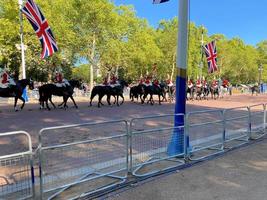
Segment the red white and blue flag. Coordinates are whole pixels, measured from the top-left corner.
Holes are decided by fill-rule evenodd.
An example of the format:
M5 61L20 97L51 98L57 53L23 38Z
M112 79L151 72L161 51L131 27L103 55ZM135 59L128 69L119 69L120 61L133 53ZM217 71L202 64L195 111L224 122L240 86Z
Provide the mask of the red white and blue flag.
M24 14L31 24L37 35L41 43L43 50L42 48L41 58L44 58L50 56L55 52L59 50L58 49L54 36L48 23L38 6L35 4L33 0L27 0L24 7L22 9L23 14Z
M217 59L217 53L215 41L213 41L203 46L204 51L207 59L208 65L208 72L211 73L212 73L218 70Z
M168 1L170 0L153 0L153 4L158 4L163 3Z

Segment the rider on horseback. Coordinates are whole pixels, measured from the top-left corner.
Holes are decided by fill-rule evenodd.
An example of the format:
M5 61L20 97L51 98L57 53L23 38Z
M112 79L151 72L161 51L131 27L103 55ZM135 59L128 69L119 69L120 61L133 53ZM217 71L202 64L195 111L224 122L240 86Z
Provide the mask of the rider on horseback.
M149 75L148 77L147 75L145 82L146 87L147 86L151 86L152 85L150 79Z
M226 79L224 79L222 85L224 88L228 88L229 86L229 81Z
M202 86L201 79L199 77L196 82L196 87L197 87L201 88Z
M118 84L118 79L114 74L111 78L110 84L113 85Z
M57 69L59 70L56 70L54 80L55 85L58 87L63 87L70 86L70 84L63 76L62 70L61 69Z
M16 85L15 81L11 78L5 69L1 69L0 67L0 88L9 88Z
M204 88L205 88L209 87L207 85L207 80L206 82L204 75L202 79L202 84Z
M194 85L192 79L190 79L192 78L188 79L188 83L186 84L188 84L188 88L190 88L191 89Z
M214 88L218 88L218 81L214 78L212 82L212 87Z
M153 82L153 83L155 86L160 87L158 79L155 79Z

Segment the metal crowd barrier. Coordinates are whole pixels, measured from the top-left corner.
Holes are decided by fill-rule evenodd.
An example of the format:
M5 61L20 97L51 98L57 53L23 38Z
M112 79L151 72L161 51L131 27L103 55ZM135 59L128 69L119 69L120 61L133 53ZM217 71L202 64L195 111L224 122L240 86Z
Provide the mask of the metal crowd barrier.
M253 139L258 139L265 135L266 123L266 104L257 104L255 105L249 106L250 120L250 138Z
M186 133L189 140L188 150L187 151L187 155L190 160L200 160L213 155L220 153L224 151L224 123L223 110L207 110L205 111L190 112L186 114Z
M88 195L108 188L113 187L126 181L128 168L128 135L128 126L126 121L121 120L119 121L114 121L95 123L89 123L66 126L53 127L42 129L39 133L39 144L40 188L41 199L52 199L56 197L64 199L76 198ZM79 130L83 133L87 132L91 134L85 136L81 141L68 141L63 144L44 145L46 135L50 132L55 133L54 138L61 130L65 134L74 129L78 132L75 132L78 138ZM120 132L114 132L110 135L104 136L104 131L112 132L115 129ZM105 130L101 128L106 126L113 127L113 130L111 129Z
M184 118L184 114L179 114L175 115L163 115L135 118L131 120L130 125L130 171L132 175L139 177L147 176L184 164L185 148L185 141L184 126L176 126L175 128L173 121L175 117L180 117ZM168 148L176 148L178 145L181 149L173 152L168 152ZM160 162L162 166L160 168L157 164ZM154 164L156 165L156 170L155 168Z
M34 186L34 176L32 156L33 156L32 147L32 143L30 135L24 131L17 131L13 132L0 133L1 141L3 141L3 144L9 145L9 148L7 148L6 152L1 152L0 157L0 199L11 199L9 200L18 199L23 199L34 198L35 193ZM19 150L16 152L10 152L10 144L7 143L10 141L14 141L12 151ZM25 144L24 148L16 147L17 144Z
M249 141L250 133L250 111L248 107L238 107L234 108L226 109L223 111L224 121L224 148L229 148L238 146L248 142Z

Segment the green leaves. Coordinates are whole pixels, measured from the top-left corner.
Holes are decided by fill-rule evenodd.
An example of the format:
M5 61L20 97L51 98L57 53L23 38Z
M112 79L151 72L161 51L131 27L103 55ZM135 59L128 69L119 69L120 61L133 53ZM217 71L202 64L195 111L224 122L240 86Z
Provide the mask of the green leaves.
M121 78L132 79L139 79L141 75L156 73L158 78L164 79L171 75L174 79L176 65L177 35L178 19L162 20L156 28L150 26L146 20L138 18L133 7L124 5L116 6L109 0L45 0L35 0L48 20L56 39L60 51L45 60L40 60L41 46L39 40L28 22L24 17L24 42L27 46L26 55L27 76L31 76L40 81L49 81L55 67L61 66L65 72L65 76L79 78L89 81L94 78L90 76L90 65L95 73L98 68L102 75L118 72ZM188 59L188 76L195 78L200 75L201 53L201 34L204 27L204 38L205 43L215 39L217 44L219 72L211 75L207 73L207 63L205 57L203 61L204 65L202 72L207 79L211 79L215 76L225 77L236 83L257 82L259 73L258 68L261 63L264 69L262 79L267 82L267 41L263 41L255 47L246 44L239 38L227 39L223 34L207 35L208 31L205 27L197 26L193 23L190 24ZM0 0L0 65L9 67L11 71L19 71L21 61L20 52L15 45L20 44L19 29L19 11L17 1L11 0ZM88 62L80 67L75 66L80 58L86 58ZM157 63L157 72L152 72L152 63Z

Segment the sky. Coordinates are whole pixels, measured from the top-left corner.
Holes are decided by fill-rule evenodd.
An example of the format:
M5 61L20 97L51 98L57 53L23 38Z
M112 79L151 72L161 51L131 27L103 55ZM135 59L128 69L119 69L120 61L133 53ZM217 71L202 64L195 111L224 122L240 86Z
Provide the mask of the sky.
M242 39L247 44L255 45L261 41L267 40L267 0L194 0L190 0L190 21L194 22L197 26L204 25L208 30L208 34L211 35L217 33L224 34L227 38L238 37ZM145 18L148 20L150 25L157 27L158 22L162 19L171 19L174 17L178 16L178 0L171 0L168 2L160 4L152 4L152 0L114 0L116 5L124 4L125 5L134 5L138 17Z

